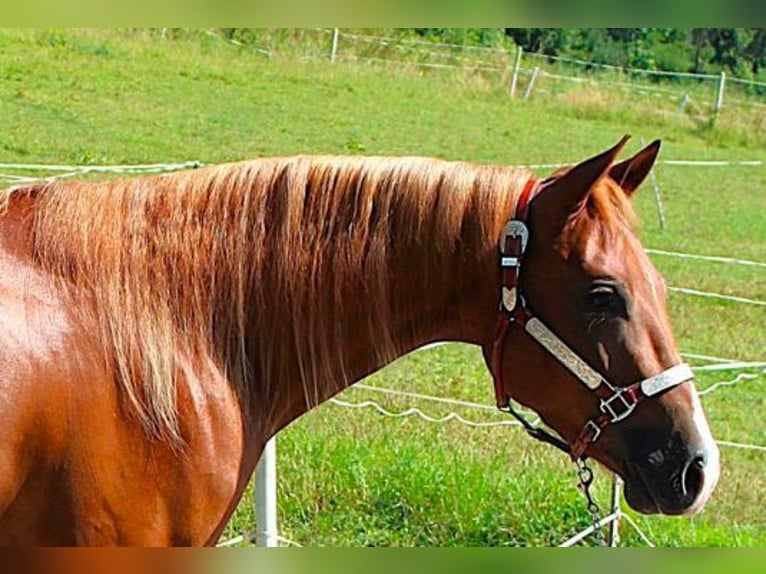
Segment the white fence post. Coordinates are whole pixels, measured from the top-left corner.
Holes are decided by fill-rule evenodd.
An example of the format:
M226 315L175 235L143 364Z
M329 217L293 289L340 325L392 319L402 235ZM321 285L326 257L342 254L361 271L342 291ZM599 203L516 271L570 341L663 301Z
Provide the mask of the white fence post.
M619 534L619 526L621 487L621 481L617 475L613 473L612 478L611 503L611 513L615 514L615 519L610 523L609 530L609 535L608 539L610 548L619 546L620 539Z
M685 93L682 98L676 111L675 118L677 120L681 118L684 113L686 107L690 101L689 95Z
M650 171L650 177L652 184L655 200L657 207L659 223L659 228L664 231L665 227L665 220L664 211L661 193L659 184L653 167Z
M529 98L530 96L537 78L540 71L540 67L535 67L533 70L532 75L526 88L524 95L525 100Z
M334 63L336 59L337 53L338 44L339 36L339 28L333 28L332 43L331 54L330 61Z
M514 99L516 91L518 80L518 76L523 53L523 48L520 46L518 46L515 61L514 68L512 74L510 88L510 97Z
M276 464L276 436L269 440L264 449L255 471L255 495L256 517L256 545L263 547L276 547L278 543L277 516L277 487Z
M716 95L714 110L713 121L716 121L718 117L723 106L725 85L726 81L726 73L722 71L720 75L718 87Z

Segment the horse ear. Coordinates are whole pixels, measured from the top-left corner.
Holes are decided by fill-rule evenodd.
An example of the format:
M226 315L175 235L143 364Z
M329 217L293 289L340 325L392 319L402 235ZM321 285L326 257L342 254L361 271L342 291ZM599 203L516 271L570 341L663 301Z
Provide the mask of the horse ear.
M624 192L629 196L638 188L650 172L655 162L660 149L661 144L661 140L656 140L630 158L615 164L609 170L609 175L616 183L620 185Z
M630 136L626 134L616 145L598 155L588 159L574 166L560 176L555 176L545 191L540 194L540 199L547 199L541 203L552 201L560 215L562 225L570 215L579 212L584 206L589 196L592 186L606 174L616 157L627 142Z

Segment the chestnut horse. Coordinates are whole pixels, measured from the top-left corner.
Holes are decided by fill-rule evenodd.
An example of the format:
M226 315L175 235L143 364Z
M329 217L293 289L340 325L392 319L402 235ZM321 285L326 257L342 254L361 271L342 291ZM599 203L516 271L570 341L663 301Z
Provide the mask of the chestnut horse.
M719 472L718 454L687 367L682 366L666 312L664 284L634 234L629 197L651 169L658 149L657 142L621 163L614 163L625 142L539 183L528 170L421 158L299 157L257 160L165 175L89 183L60 181L6 190L0 199L0 542L6 545L210 545L216 542L239 499L267 440L297 417L405 353L434 340L462 341L482 346L503 398L510 396L535 410L577 455L592 457L625 479L628 504L642 513L690 514L700 510L711 494ZM497 245L513 218L528 230L528 245L511 257ZM586 373L598 373L595 385Z

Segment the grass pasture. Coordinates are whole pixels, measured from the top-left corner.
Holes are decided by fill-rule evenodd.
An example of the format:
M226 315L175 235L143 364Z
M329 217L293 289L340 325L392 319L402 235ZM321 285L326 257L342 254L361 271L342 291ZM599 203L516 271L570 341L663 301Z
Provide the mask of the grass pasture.
M456 70L422 73L415 69L263 56L203 34L163 39L156 33L129 31L0 30L0 163L123 164L198 161L210 164L259 156L303 153L408 154L508 164L555 163L582 159L615 143L625 132L633 134L630 150L638 149L641 140L663 139L662 159L766 160L766 138L762 126L749 132L733 117L729 131L649 116L626 97L602 102L597 97L511 100L504 91ZM302 545L532 546L556 544L589 524L572 465L552 449L535 443L514 427L473 428L457 422L431 423L416 417L390 418L367 408L351 409L326 403L288 428L278 439L280 534ZM766 261L766 166L691 167L662 164L655 170L664 203L666 228L660 231L650 182L636 198L644 244L650 248ZM643 518L627 511L654 543L661 545L761 546L766 544L766 452L722 446L723 474L712 503L695 518ZM766 307L673 293L669 305L682 351L743 361L766 361L763 339ZM491 380L476 348L449 345L409 355L369 378L365 384L492 405ZM716 389L703 398L717 439L766 446L764 370L704 371L697 378L701 389L744 373L759 376ZM669 285L766 301L766 268L653 256ZM436 418L454 411L471 421L501 421L496 413L392 396L351 388L338 398L353 404L372 399L392 412L416 407ZM253 528L252 507L247 494L226 535L233 535ZM596 489L603 508L608 504L608 480L600 471ZM627 523L621 528L624 545L643 544Z

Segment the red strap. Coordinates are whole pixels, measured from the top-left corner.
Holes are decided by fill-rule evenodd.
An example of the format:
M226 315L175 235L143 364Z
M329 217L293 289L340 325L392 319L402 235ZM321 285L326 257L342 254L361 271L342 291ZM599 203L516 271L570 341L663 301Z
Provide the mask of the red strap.
M508 334L510 325L514 322L523 327L532 316L528 309L522 306L517 306L511 314L500 313L497 321L491 359L491 371L493 378L497 407L507 407L510 400L510 395L504 389L502 368L503 368L503 353L505 345L505 340Z
M530 177L527 181L518 199L514 218L526 222L529 203L533 191L538 187L539 181L536 177Z
M595 442L603 429L610 424L623 418L614 418L607 412L603 412L596 417L587 421L571 448L571 456L573 460L579 459L584 453L589 444ZM603 383L594 390L596 394L604 403L614 398L618 400L617 393L626 399L621 407L618 401L612 409L631 409L627 413L631 412L636 405L648 397L641 390L640 383L616 390L612 387Z
M505 391L503 383L503 351L508 330L512 320L516 320L525 323L530 313L518 305L512 315L502 312L499 315L495 331L491 361L491 366L494 383L497 405L499 407L504 407L508 405L510 398ZM518 258L518 264L513 267L504 267L502 271L501 286L509 289L517 288L522 252L521 242L519 238L506 238L501 251L505 255L512 255ZM527 181L517 201L515 212L512 219L524 221L527 215L528 205L533 192L538 187L538 179L531 176Z
M505 340L511 323L505 315L501 313L498 318L493 345L491 361L491 366L496 398L496 403L498 407L504 407L508 405L509 397L505 391L503 383L503 352L505 344Z
M502 268L501 286L510 289L517 287L520 271L520 265L523 255L521 241L520 237L505 237L502 253L508 256L516 257L519 263L514 266Z
M515 257L517 261L516 265L512 266L503 266L502 271L501 286L511 290L517 287L523 255L522 245L522 241L520 237L510 237L506 236L501 247L501 255ZM538 187L539 182L535 177L530 177L526 182L522 191L517 201L515 212L511 219L526 222L529 203L533 193Z
M607 423L600 425L597 423L593 423L600 426L594 426L590 423L593 421L589 421L584 427L571 447L570 457L574 462L583 457L586 449L590 443L594 442L601 430Z

